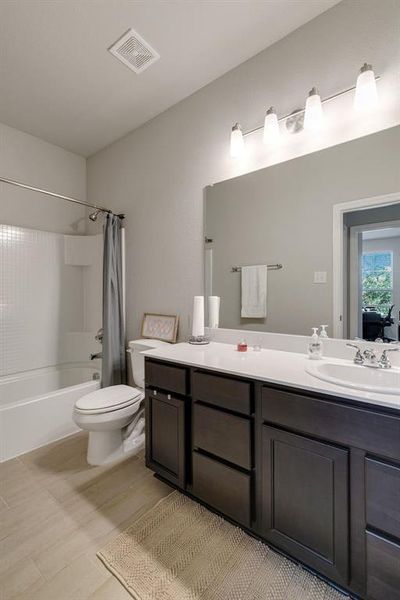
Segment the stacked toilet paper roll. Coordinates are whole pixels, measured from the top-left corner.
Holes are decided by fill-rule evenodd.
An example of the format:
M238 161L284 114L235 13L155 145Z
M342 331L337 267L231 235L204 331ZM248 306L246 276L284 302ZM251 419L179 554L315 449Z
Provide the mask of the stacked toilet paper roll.
M216 296L208 296L208 319L210 328L219 328L219 321L220 301L220 297Z
M192 334L193 337L196 338L204 335L204 296L194 296L193 309Z

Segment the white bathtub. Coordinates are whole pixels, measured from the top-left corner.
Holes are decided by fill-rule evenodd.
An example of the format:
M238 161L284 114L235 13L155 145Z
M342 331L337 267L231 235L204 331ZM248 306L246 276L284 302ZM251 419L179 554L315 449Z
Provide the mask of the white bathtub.
M93 378L100 375L99 369L94 365L75 364L36 370L10 376L0 377L0 462L4 461L71 434L79 430L72 419L72 409L78 398L100 387L100 380Z

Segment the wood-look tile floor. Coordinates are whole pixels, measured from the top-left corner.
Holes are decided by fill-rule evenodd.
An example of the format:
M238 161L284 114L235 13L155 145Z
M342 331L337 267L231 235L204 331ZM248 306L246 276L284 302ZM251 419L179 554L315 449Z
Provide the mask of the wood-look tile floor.
M86 462L87 437L85 433L80 433L1 464L0 469L0 600L133 600L129 594L96 557L96 552L106 543L170 492L171 488L154 478L152 472L145 467L143 453L109 467L90 467Z

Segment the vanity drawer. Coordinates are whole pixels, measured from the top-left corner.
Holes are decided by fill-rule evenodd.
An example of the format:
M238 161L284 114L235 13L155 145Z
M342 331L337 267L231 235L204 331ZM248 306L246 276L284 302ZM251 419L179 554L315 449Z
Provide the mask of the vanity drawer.
M251 519L251 480L250 476L210 458L202 455L193 451L193 481L192 494L222 513L245 526L249 527Z
M251 469L251 423L249 419L229 414L225 412L196 403L193 404L193 444L194 446L246 469Z
M366 491L366 518L367 524L389 534L400 538L400 467L388 464L372 458L366 458L365 463Z
M300 432L348 446L361 448L371 453L397 460L400 454L400 418L394 415L382 414L369 409L350 406L334 400L325 400L274 388L263 386L262 391L262 406L261 410L264 421Z
M195 371L192 378L193 386L193 398L213 405L247 415L251 415L251 384L248 382L226 377Z
M370 532L367 532L367 596L368 600L400 600L400 546L393 542Z
M182 367L163 364L147 359L145 365L145 376L146 386L151 386L184 395L188 392L188 370Z

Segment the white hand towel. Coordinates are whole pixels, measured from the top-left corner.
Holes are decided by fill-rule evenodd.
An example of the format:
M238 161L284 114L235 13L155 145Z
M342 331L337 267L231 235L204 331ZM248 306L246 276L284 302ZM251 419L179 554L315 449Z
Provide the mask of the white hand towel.
M254 265L241 268L241 299L242 303L241 308L241 317L248 318L265 318L267 314L267 265Z

